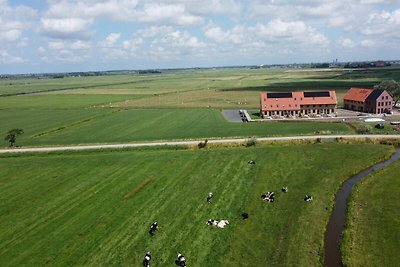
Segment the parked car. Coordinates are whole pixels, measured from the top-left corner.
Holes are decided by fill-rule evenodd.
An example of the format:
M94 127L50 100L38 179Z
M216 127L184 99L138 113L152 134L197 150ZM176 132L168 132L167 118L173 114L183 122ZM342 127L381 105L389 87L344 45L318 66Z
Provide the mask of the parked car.
M378 124L377 125L376 123L375 128L380 129L384 129L384 125L380 123Z

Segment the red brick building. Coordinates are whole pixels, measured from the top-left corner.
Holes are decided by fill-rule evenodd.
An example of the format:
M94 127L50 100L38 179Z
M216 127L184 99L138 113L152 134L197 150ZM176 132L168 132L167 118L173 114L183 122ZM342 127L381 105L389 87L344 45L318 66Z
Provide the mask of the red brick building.
M323 91L319 92L293 92L271 93L265 92L261 93L261 101L260 113L263 118L274 116L294 116L301 117L306 115L317 116L315 115L331 114L335 112L337 101L335 91Z
M347 109L362 112L373 113L377 114L386 113L391 113L393 104L393 99L389 93L385 90L379 89L375 90L371 89L359 88L351 88L346 94L343 99L344 101L344 108Z

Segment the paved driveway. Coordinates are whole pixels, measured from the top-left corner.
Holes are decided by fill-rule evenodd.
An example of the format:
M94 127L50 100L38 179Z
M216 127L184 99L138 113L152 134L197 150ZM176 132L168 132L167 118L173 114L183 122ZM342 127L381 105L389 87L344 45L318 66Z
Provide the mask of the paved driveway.
M238 110L234 109L236 110L222 110L222 113L225 119L230 122L242 122L242 119L239 113L239 110Z

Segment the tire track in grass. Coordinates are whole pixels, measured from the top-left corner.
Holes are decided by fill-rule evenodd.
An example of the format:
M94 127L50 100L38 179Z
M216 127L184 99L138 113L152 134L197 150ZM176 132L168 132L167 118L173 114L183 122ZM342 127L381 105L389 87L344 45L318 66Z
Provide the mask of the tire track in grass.
M85 198L81 199L78 197L81 193L79 189L76 193L78 196L74 198L74 191L68 193L69 198L74 201L65 201L65 195L59 196L51 205L47 212L46 216L44 216L40 219L31 224L27 227L21 227L25 230L14 236L8 243L13 242L17 240L21 240L21 236L27 236L24 232L31 233L41 233L39 232L48 226L48 221L55 221L61 217L66 212L79 206L79 203L89 198L93 195L93 192L97 191L101 187L107 184L107 179L101 179L104 181L101 183L97 183L97 185L90 188L90 194L86 194ZM58 225L50 223L54 227ZM79 169L85 169L83 168L78 168ZM47 228L47 232L49 229ZM85 190L85 188L82 189Z
M178 219L174 217L169 219L174 221L168 225L164 225L164 231L156 234L157 237L156 246L159 256L158 261L162 258L171 260L176 256L175 254L179 248L176 247L179 246L177 240L183 239L175 233L182 233L182 235L186 235L187 231L182 231L182 229L186 229L187 222L193 223L191 217L188 213L194 214L191 209L192 205L187 203L192 202L193 191L192 193L190 190L184 190L185 186L191 188L192 184L192 172L193 164L197 164L197 162L201 162L200 166L194 167L202 169L204 165L208 165L203 155L199 160L190 160L193 162L185 170L187 174L184 173L185 177L189 177L181 186L180 192L189 192L178 195L171 195L172 203L165 207L162 212L167 216L171 217L171 215L168 208L172 206L173 207L179 207L179 215ZM179 203L185 203L184 207L180 207ZM139 261L141 260L143 255L140 255ZM142 251L145 248L141 248ZM201 199L203 200L203 196ZM180 178L177 179L181 180Z
M64 125L60 126L56 128L50 129L44 132L43 132L30 136L30 138L38 138L47 135L59 132L63 130L69 129L74 127L82 125L95 120L101 119L105 117L109 116L121 111L121 110L117 109L119 110L114 110L108 113L103 114L95 116L87 117L89 118L84 119L74 122Z
M70 212L72 209L76 209L79 205L79 204L93 196L100 187L107 183L107 179L104 179L104 181L91 188L91 192L87 194L82 198L76 198L72 201L65 201L63 204L59 205L53 209L49 211L47 215L36 221L24 228L25 229L14 236L10 242L20 242L28 236L30 236L25 233L30 233L32 237L32 234L37 237L41 234L45 232L49 232L53 234L56 230L63 221L62 220L66 213ZM30 248L30 250L19 254L19 259L22 259L22 262L27 262L30 253L32 253L36 250L40 251L40 247L46 247L46 241L42 236L38 238L30 238L27 240L37 240ZM60 196L61 201L57 201L56 203L61 203L65 196ZM70 220L70 217L65 220Z
M121 255L121 251L126 251L130 248L132 252L132 244L136 244L138 240L143 239L148 236L147 230L151 222L155 220L159 222L161 228L167 229L167 225L162 221L158 220L166 206L169 206L176 196L168 192L173 192L178 193L178 190L173 190L181 181L176 177L180 177L185 172L189 172L190 167L189 164L194 160L189 160L182 164L174 164L164 165L163 175L158 175L155 181L148 190L152 190L153 194L153 197L146 200L136 212L134 217L127 221L114 231L114 235L109 237L101 248L102 251L108 251L108 253L100 258L92 257L90 261L86 264L93 265L97 265L106 262L113 264L113 259L119 255ZM162 199L163 201L160 206L160 201L154 201L154 197L155 196L168 196L168 199ZM143 254L139 252L134 253L133 257L142 260ZM157 238L160 239L165 232L160 230L153 239ZM162 182L165 186L159 187L157 191L154 191L154 187ZM125 232L139 232L135 235L129 234L122 234ZM169 177L170 171L175 172L175 177ZM194 154L190 155L190 159L194 156L199 157ZM141 201L138 197L134 200ZM179 165L177 170L175 165ZM145 211L151 211L151 215L150 213ZM180 160L182 157L178 157ZM117 250L117 256L115 253Z
M209 233L197 236L199 236L191 245L191 250L195 251L199 254L195 265L203 266L220 263L225 252L228 248L235 229L239 221L240 214L238 210L243 210L243 203L247 198L247 192L250 188L244 185L248 180L255 169L248 168L247 161L240 158L234 157L234 167L240 171L235 172L231 170L233 174L230 185L221 193L229 198L216 199L212 209L214 213L226 213L225 217L223 216L216 217L216 219L228 219L230 223L225 229L219 229L206 225L206 220L201 221L203 222L205 228L197 227L197 234L201 231L206 231ZM218 204L224 204L224 207L220 208ZM213 263L208 261L213 258ZM218 247L218 251L214 249Z
M124 200L124 194L126 194L127 188L130 183L127 178L122 180L119 176L117 183L112 183L113 185L112 189L105 187L99 194L103 199L107 199L114 204L110 207L102 211L96 223L94 221L92 228L95 228L93 232L97 231L96 229L103 224L110 226L106 227L106 231L102 232L102 235L97 235L89 240L87 237L84 241L86 245L90 245L89 242L93 242L94 237L95 243L100 244L105 237L116 232L112 231L129 218L123 215L128 211L128 206ZM67 250L65 252L70 258L80 262L80 264L85 264L88 258L87 256L90 251L98 251L98 247L94 247L89 250L87 247L84 252L78 249L72 252ZM96 211L96 208L86 204L86 209L80 212L80 215L78 219L84 216L90 217L91 213ZM153 162L145 166L140 169L140 176L152 171L150 171L154 166ZM130 172L137 172L130 167L125 176L131 176ZM75 235L75 239L79 239L79 237ZM86 229L91 232L91 228ZM100 201L104 203L104 200ZM91 233L90 232L88 238L91 234Z
M168 258L174 258L178 250L184 250L188 257L195 256L190 254L191 250L191 245L192 241L197 238L193 234L193 229L200 227L206 226L205 223L208 217L203 210L202 205L198 205L194 204L187 205L179 210L179 217L174 219L174 224L169 231L176 233L173 238L174 239L171 245L174 247L178 246L177 251L171 251L171 249L165 252ZM231 170L230 166L234 163L233 159L228 162L222 160L223 167L222 165L219 173L214 176L220 177L216 178L219 180L223 177L228 175ZM184 202L186 197L190 198L190 196L182 196L176 201ZM208 203L204 202L204 195L200 198L203 202L203 206ZM210 158L211 163L214 158ZM191 185L192 183L191 181L187 182ZM194 210L193 207L197 207ZM211 179L215 181L216 179Z

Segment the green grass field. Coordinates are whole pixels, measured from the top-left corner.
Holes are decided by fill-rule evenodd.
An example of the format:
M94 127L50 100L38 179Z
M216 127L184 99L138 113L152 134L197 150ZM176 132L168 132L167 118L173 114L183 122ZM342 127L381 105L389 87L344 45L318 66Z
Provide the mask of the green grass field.
M330 213L335 192L346 178L389 155L394 150L390 146L362 144L352 145L331 143L327 144L264 146L246 148L180 149L151 148L134 150L51 153L47 154L0 155L0 266L83 266L139 266L146 250L152 251L154 266L173 266L177 252L184 252L189 266L249 266L248 257L252 259L251 266L323 266L323 236ZM229 220L230 224L224 229L213 228L205 224L209 218ZM259 196L267 191L275 191L277 195L273 204L262 201ZM156 220L161 228L152 238L147 232L149 225ZM213 204L208 204L205 199L209 191L214 193ZM311 194L315 199L311 202L303 202L304 194ZM249 212L249 219L244 221L239 217L242 212ZM289 186L289 192L284 194L279 191L282 186ZM255 160L257 165L250 165L246 162L251 159Z
M349 216L342 246L345 266L398 266L400 261L400 255L398 251L400 247L400 219L399 215L400 205L399 193L400 189L400 182L399 178L400 168L400 160L369 176L354 188L349 207Z
M240 137L282 136L295 135L310 135L322 132L336 134L353 132L346 124L334 123L301 122L295 123L230 123L226 121L218 110L210 109L91 109L39 110L4 110L0 112L0 120L5 123L0 124L0 135L5 136L8 130L14 128L22 128L26 132L17 139L17 145L23 146L88 144L93 143L109 143L132 142L164 140L200 139L211 138ZM3 139L0 143L4 147L9 144Z
M25 146L131 142L161 140L171 140L234 137L250 137L288 135L309 135L323 132L337 134L353 133L352 128L339 123L271 123L237 124L227 123L220 114L220 109L227 108L258 110L260 93L265 90L280 91L305 90L322 90L335 89L340 103L342 96L350 86L371 87L382 79L399 77L400 69L393 68L368 70L314 69L264 69L232 68L230 69L212 69L169 71L161 74L146 75L134 74L87 77L72 77L56 79L0 79L0 113L0 134L3 138L11 128L22 128L26 133L17 139L18 145ZM9 96L3 96L7 94L27 93L40 92L41 93ZM0 143L1 148L8 145L3 139Z

